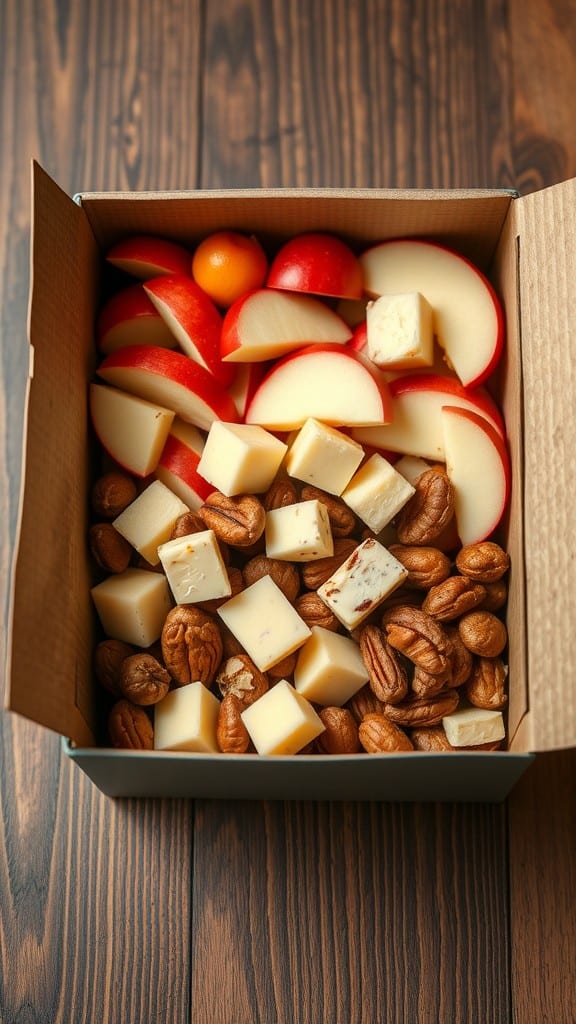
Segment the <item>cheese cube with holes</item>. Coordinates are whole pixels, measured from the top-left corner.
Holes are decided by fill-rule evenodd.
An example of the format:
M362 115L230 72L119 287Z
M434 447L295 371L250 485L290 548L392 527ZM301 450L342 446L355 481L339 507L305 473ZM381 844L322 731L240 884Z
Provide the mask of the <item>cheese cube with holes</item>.
M374 453L357 472L342 493L342 498L355 513L374 533L378 533L389 523L416 491L413 487L380 453Z
M432 366L434 358L433 345L433 315L431 306L421 293L414 292L392 295L383 295L367 305L367 355L380 368L406 369Z
M212 530L206 530L171 540L159 546L158 554L175 600L179 604L186 604L231 596L231 586L218 543Z
M169 539L176 520L181 515L189 511L188 506L160 481L156 480L150 485L114 520L113 524L120 534L153 566L159 563L158 547Z
M474 746L504 739L505 731L503 716L501 712L481 709L476 707L464 707L443 718L442 723L449 743L454 747Z
M271 510L266 514L265 537L267 556L278 559L305 562L333 555L333 539L327 509L323 503L313 499Z
M312 702L328 706L342 706L368 681L368 673L358 646L352 639L315 625L312 629L312 635L299 651L294 677L294 683L296 690Z
M360 544L328 580L318 589L317 593L328 607L332 610L341 623L349 629L353 629L361 622L394 590L401 584L408 574L407 570L386 548L372 537Z
M264 576L219 607L218 614L261 671L266 671L302 645L311 634L309 628L280 589L269 576Z
M259 755L294 755L325 730L324 724L310 703L286 680L281 680L245 710L240 715Z
M172 606L171 596L166 578L162 574L146 570L131 568L119 574L109 577L92 588L91 594L105 634L111 638L121 640L137 646L147 648L160 637L165 619Z
M267 491L278 470L287 450L287 445L260 426L216 421L211 425L198 467L199 474L216 488L228 496L259 493Z
M309 418L299 431L290 446L285 463L288 474L333 494L340 495L363 459L364 453L362 446L340 431L313 418Z
M219 749L216 737L216 731L220 702L199 680L170 691L154 708L154 748L160 750L188 751L206 753L217 753Z

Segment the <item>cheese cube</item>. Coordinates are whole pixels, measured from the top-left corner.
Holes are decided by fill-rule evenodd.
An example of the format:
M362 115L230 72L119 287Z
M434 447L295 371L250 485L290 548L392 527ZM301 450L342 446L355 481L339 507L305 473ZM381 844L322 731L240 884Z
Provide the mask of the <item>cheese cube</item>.
M220 703L216 697L199 680L170 691L154 708L154 748L158 750L173 750L209 753L217 753L219 749L216 737L216 732Z
M411 484L380 454L374 453L356 473L342 494L342 498L346 503L371 530L378 534L389 523L415 492Z
M368 673L358 646L352 639L314 625L311 638L300 649L294 675L294 684L297 691L311 701L328 706L342 706L368 681Z
M310 418L304 424L290 446L285 463L288 474L300 480L304 481L335 495L340 495L363 459L364 451L359 443L332 427Z
M168 540L178 517L189 511L189 507L160 481L156 480L145 489L112 523L118 531L152 566L159 563L158 547Z
M441 719L448 740L452 746L457 747L472 746L502 740L505 736L505 730L502 712L481 709L476 707L464 707Z
M212 530L206 530L171 540L159 546L158 553L176 603L183 604L205 601L215 598L230 596L231 586L216 537Z
M416 292L394 295L383 295L367 305L367 355L377 366L398 369L407 369L433 365L433 317L432 308L424 296Z
M317 591L322 600L334 613L341 623L349 629L353 629L409 575L404 566L390 554L388 550L374 539L369 538L357 547L349 557Z
M287 450L287 445L260 426L245 424L238 424L215 421L211 426L198 466L198 474L227 496L251 493L262 493L268 490L278 470Z
M291 755L295 754L324 731L325 726L309 702L285 680L281 680L242 713L241 717L259 755Z
M265 671L302 645L312 632L270 576L264 576L218 608L218 614L261 671Z
M333 555L333 541L327 508L323 503L313 499L271 510L266 514L265 536L267 556L278 559L304 562Z
M172 606L169 588L166 578L162 574L146 570L130 568L119 574L109 577L92 588L91 594L105 634L111 638L121 640L140 647L148 647L160 637L165 619Z

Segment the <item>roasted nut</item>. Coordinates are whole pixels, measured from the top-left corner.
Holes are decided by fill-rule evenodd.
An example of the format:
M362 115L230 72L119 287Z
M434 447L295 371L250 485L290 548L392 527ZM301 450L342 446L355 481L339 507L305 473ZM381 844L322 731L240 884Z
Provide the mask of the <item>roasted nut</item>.
M243 575L246 586L253 584L268 574L290 602L295 601L300 589L300 577L296 567L292 562L271 558L264 555L257 555L246 563L243 568Z
M493 613L486 611L473 611L464 616L458 623L459 634L464 645L473 653L483 657L497 657L503 650L507 641L507 634L506 627Z
M294 504L298 501L298 494L295 485L291 479L284 475L280 475L275 479L267 492L262 499L262 503L265 511L269 511Z
M358 725L350 711L340 707L326 707L319 711L319 715L325 727L325 731L317 738L317 747L320 752L328 754L354 754L361 750L358 734Z
M510 563L509 555L496 543L487 541L464 546L456 557L456 565L459 572L481 583L489 583L498 581L508 570Z
M394 544L389 546L390 553L409 571L404 585L426 590L441 583L449 577L451 568L450 559L435 547Z
M455 751L456 749L449 742L447 738L443 727L440 725L431 727L418 727L411 730L410 736L415 750L429 752L436 752Z
M219 748L223 753L242 754L246 752L250 745L250 736L241 717L243 706L236 696L230 692L221 702L218 715L216 737Z
M399 512L396 522L398 539L403 545L430 545L441 533L454 516L454 489L445 472L432 468L420 474L414 484L415 493Z
M463 643L456 625L447 625L445 629L451 644L450 660L451 670L450 678L446 684L451 687L458 687L464 684L468 679L471 673L473 664L473 656Z
M390 753L413 750L413 744L405 732L383 715L377 714L368 714L359 725L359 740L365 751L369 753Z
M424 597L424 590L409 587L403 584L401 584L387 596L385 600L379 605L379 612L402 605L408 605L420 608Z
M133 549L129 543L114 527L111 523L99 523L91 526L89 530L88 539L91 553L98 566L108 573L117 574L123 572L127 569L131 559Z
M448 669L451 646L448 636L442 626L420 609L412 606L402 605L384 610L382 620L382 626L386 633L388 641L393 647L432 675L442 674Z
M342 565L358 546L354 539L343 537L336 537L334 541L334 555L313 560L304 564L302 570L302 581L309 590L316 590L331 577L334 572Z
M483 709L494 710L501 710L506 706L508 698L505 691L507 674L507 668L499 657L490 658L481 657L476 659L471 675L466 685L466 695L471 704Z
M313 590L302 594L297 598L294 605L295 609L303 620L309 627L318 626L336 632L339 628L339 621L333 613L322 600Z
M95 483L92 489L91 498L92 509L96 517L108 520L114 519L130 504L136 499L138 493L135 481L127 474L117 471L112 471L101 476Z
M223 647L223 658L224 660L239 654L245 654L247 653L245 649L232 632L222 622L220 625Z
M507 582L502 579L492 583L484 583L486 593L486 597L479 608L488 611L495 612L503 608L506 603L508 592Z
M372 714L384 714L385 703L379 700L375 695L369 684L366 684L349 700L345 706L352 714L356 722L359 724L365 716Z
M202 532L206 530L206 525L203 519L195 511L187 511L178 517L175 523L171 533L170 539L176 539L184 536L188 536L197 532Z
M201 602L196 602L196 607L211 614L217 611L220 606L242 591L244 588L244 580L242 572L239 568L228 566L226 570L231 588L231 594L220 598L215 598Z
M216 680L220 693L224 698L230 695L234 696L240 703L243 709L254 702L268 690L269 686L268 680L265 674L259 670L250 657L246 654L237 654L227 659L218 672Z
M217 538L233 546L244 548L253 544L261 538L265 525L266 514L263 505L255 495L241 495L229 497L217 491L211 493L199 510L199 514L208 528L213 530Z
M457 692L453 690L447 690L431 697L420 697L411 695L399 705L386 704L385 713L390 721L403 726L429 726L439 724L444 716L451 714L459 704L459 697Z
M223 650L222 637L217 623L209 614L191 605L178 605L167 614L161 636L162 654L165 665L173 680L180 686L199 680L206 686L211 686L222 658Z
M439 621L444 622L452 621L476 607L482 602L486 594L485 587L465 576L453 575L429 590L422 605L422 610Z
M122 664L125 659L136 653L136 648L129 644L115 639L106 639L97 644L95 651L94 664L96 680L102 687L115 696L120 696L120 677Z
M376 625L367 625L361 630L359 645L363 661L369 676L369 685L378 699L385 703L398 703L405 697L408 691L408 682L406 670L402 664L400 658L387 640L385 632Z
M436 676L429 674L419 666L416 665L410 686L412 693L416 696L425 698L434 696L441 692L444 688L452 685L451 681L452 675L450 667L446 672Z
M141 750L152 750L154 746L154 734L152 724L144 708L135 705L123 698L113 706L108 717L108 732L112 745L117 748Z
M267 674L272 684L282 679L290 680L293 677L297 661L298 653L297 651L286 656L267 670Z
M307 484L302 487L301 500L317 500L325 505L327 511L333 537L345 537L354 532L356 525L356 517L348 505L340 498L312 485Z
M158 660L150 654L145 652L139 652L128 657L122 662L120 680L120 688L123 696L134 704L145 706L152 705L164 698L168 692L171 682L170 675Z

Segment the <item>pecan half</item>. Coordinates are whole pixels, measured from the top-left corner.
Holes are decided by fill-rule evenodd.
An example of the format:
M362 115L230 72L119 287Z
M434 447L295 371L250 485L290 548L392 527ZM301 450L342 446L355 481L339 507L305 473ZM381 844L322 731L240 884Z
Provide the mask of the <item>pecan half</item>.
M494 710L502 710L507 704L506 686L507 668L499 657L490 658L481 657L476 659L471 675L466 685L466 695L471 704L483 709Z
M298 501L298 495L296 487L292 480L286 476L280 475L274 481L262 499L262 503L265 511L269 511L294 504Z
M110 693L115 696L121 696L120 681L121 667L125 659L136 653L136 648L122 641L113 639L107 639L100 642L95 649L94 665L97 682Z
M323 503L327 509L332 535L336 537L347 537L356 529L356 517L348 505L340 498L312 485L307 484L302 487L301 500L317 500Z
M473 665L473 656L463 643L456 625L447 625L445 629L451 643L450 661L451 667L451 675L447 684L451 687L458 687L464 684L468 679L471 673Z
M374 693L369 684L366 684L349 700L345 706L352 714L356 722L360 723L365 716L371 714L384 714L385 703L379 700Z
M112 523L99 523L91 526L89 530L88 539L89 546L92 556L99 567L108 573L115 574L121 573L128 568L132 555L133 550L130 544L115 528Z
M269 687L268 680L265 674L259 670L250 657L246 654L237 654L227 659L220 669L216 677L216 682L222 696L232 695L239 701L243 708L247 707L254 702L267 691Z
M454 489L445 472L432 468L420 474L414 484L415 493L399 512L396 523L398 538L401 543L409 545L415 544L428 545L442 532L454 515Z
M429 697L434 696L441 692L445 687L451 686L452 673L450 667L446 672L436 676L432 675L420 667L416 665L411 682L411 690L414 695L418 697Z
M448 670L451 647L450 641L443 627L430 616L417 607L401 605L393 608L386 609L382 617L382 625L387 635L388 642L396 649L432 675L438 675Z
M391 544L389 548L390 553L409 571L404 584L420 589L428 589L441 583L449 577L451 569L451 563L449 558L435 547L395 544Z
M325 727L325 731L317 738L317 747L320 752L328 754L350 754L357 753L361 748L358 733L358 725L350 711L341 707L326 707L319 711L319 715Z
M358 545L356 541L350 538L338 537L334 539L334 555L313 560L304 564L302 570L302 579L305 586L311 590L316 590L325 583L356 549Z
M152 724L144 708L135 705L123 698L115 704L110 711L108 718L108 731L111 743L115 748L142 750L152 750L154 746L154 734Z
M166 696L170 687L170 675L158 660L147 652L138 652L125 659L121 665L120 688L123 696L135 704L145 706L155 704Z
M413 750L413 744L405 732L383 715L375 714L368 714L359 725L359 740L365 751L369 753L390 753Z
M218 491L211 493L199 510L199 514L208 528L213 530L218 539L237 547L247 547L258 541L264 531L266 515L263 505L255 495L227 496Z
M200 681L207 686L211 685L223 655L223 647L222 638L218 624L209 614L191 605L178 605L167 614L161 636L162 654L165 665L173 680L180 686L196 681Z
M443 727L441 725L430 727L417 727L411 730L410 737L414 746L415 750L429 752L444 752L457 750L449 742L447 738Z
M311 629L314 626L320 626L331 631L337 631L340 625L338 620L331 610L325 604L315 591L311 591L301 594L296 600L294 606L300 616Z
M285 679L289 680L293 677L297 661L298 653L297 651L286 656L269 668L267 671L268 676L272 684L281 679Z
M389 720L402 726L435 725L440 724L442 718L455 710L459 702L459 694L453 690L447 690L431 697L419 697L412 695L400 704L394 705L390 704L386 705L385 713Z
M456 557L456 566L461 573L481 583L489 583L497 581L507 572L510 562L509 556L497 543L487 541L464 546Z
M508 588L506 580L502 579L492 583L483 583L486 591L486 596L480 607L483 610L494 612L503 608L506 603L508 592Z
M405 697L408 691L408 681L406 671L394 649L388 642L384 631L376 625L367 625L361 630L359 645L363 661L369 676L369 685L378 699L385 703L398 703Z
M98 478L94 484L91 494L92 509L96 517L110 520L116 518L137 496L138 492L136 482L128 475L118 471L111 471Z
M229 694L223 700L220 705L217 722L216 737L219 748L223 753L244 754L250 746L250 737L247 729L241 717L241 713L243 709L241 702L233 694Z
M505 626L493 613L486 611L473 611L462 617L458 624L459 634L464 645L473 653L483 657L497 657L503 650L507 641L507 631Z
M291 603L295 601L300 589L300 576L298 570L294 564L288 561L268 557L264 555L257 555L246 563L243 568L244 583L249 586L268 574Z
M193 511L187 511L177 518L172 530L170 539L176 539L184 536L188 536L197 532L202 532L207 529L206 524L199 514Z
M486 593L484 586L465 576L455 575L449 577L429 590L422 605L422 610L431 615L439 621L445 622L454 620L479 605L485 597Z

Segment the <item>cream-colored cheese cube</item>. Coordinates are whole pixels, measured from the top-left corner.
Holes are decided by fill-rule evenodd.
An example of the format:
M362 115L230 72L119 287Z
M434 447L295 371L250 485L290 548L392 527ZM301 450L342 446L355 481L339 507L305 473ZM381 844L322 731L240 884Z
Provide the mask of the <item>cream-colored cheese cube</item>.
M189 751L207 753L217 753L219 749L216 737L216 732L220 703L216 697L199 680L170 691L154 708L154 748L160 750Z
M118 531L152 566L159 563L158 547L168 540L178 517L189 511L188 506L160 481L156 479L115 519L113 524Z
M271 510L266 514L265 539L267 556L278 559L305 562L333 555L333 539L327 509L323 503L313 499Z
M175 600L179 604L195 603L212 599L230 596L231 587L227 572L217 540L212 530L206 530L171 540L159 546L158 554Z
M388 550L374 539L369 538L358 546L349 557L317 591L322 600L334 613L341 623L349 629L353 629L407 577L407 570Z
M312 702L332 706L342 706L368 681L368 674L358 646L352 639L321 627L314 626L310 637L299 651L294 676L294 683L296 690Z
M340 495L364 457L364 451L361 445L337 429L311 418L306 421L289 447L285 462L285 466L289 475L313 485L335 495Z
M295 754L324 731L325 727L320 718L307 699L297 692L287 680L281 680L243 712L241 716L259 755L290 755Z
M269 576L264 576L218 608L218 614L261 671L265 671L302 645L310 635L309 628L280 589Z
M92 588L91 594L105 634L111 638L121 640L140 647L148 647L160 637L165 619L172 606L171 596L166 578L160 573L140 569L130 568L119 574L109 577Z
M423 459L417 456L409 455L404 455L394 463L395 470L399 473L412 485L414 485L419 476L424 472L431 468L431 464L427 462Z
M505 736L505 730L502 712L481 709L476 707L466 707L458 709L451 714L444 717L442 723L448 740L452 746L457 747L472 746L502 740Z
M198 467L198 474L227 496L264 493L273 481L287 450L287 445L260 426L214 421L210 428Z
M423 295L416 292L394 295L383 295L367 305L367 355L377 366L398 369L407 369L433 365L433 319L432 308Z
M342 494L342 498L361 520L377 534L389 523L415 492L411 484L379 453L374 453L356 473Z

